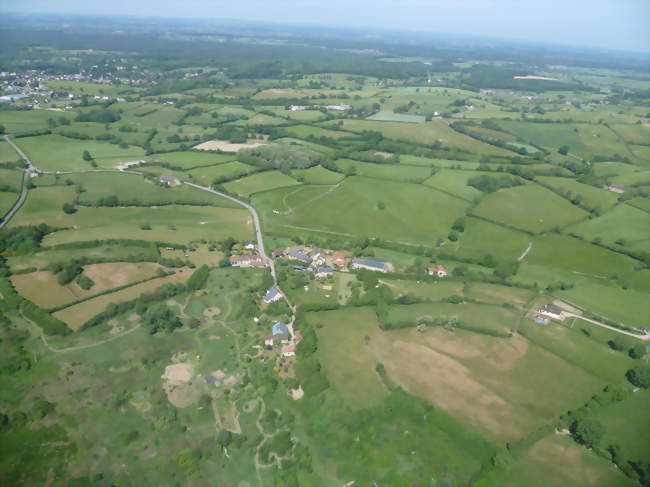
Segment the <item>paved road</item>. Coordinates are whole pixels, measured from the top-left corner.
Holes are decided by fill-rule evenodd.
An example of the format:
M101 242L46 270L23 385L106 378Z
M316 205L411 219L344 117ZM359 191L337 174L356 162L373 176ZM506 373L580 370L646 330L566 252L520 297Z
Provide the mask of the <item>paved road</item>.
M23 173L23 178L21 192L20 196L9 211L0 222L0 228L3 228L11 219L14 215L21 207L26 199L28 190L27 189L27 182L30 177L30 171L26 169ZM31 161L17 145L16 146L7 134L3 137L27 163L29 169L33 169L34 167Z
M621 334L627 335L645 341L650 340L650 334L641 335L630 332L614 327L608 325L586 317L571 313L566 313L565 311L565 315L570 317L574 317L598 326L606 328Z

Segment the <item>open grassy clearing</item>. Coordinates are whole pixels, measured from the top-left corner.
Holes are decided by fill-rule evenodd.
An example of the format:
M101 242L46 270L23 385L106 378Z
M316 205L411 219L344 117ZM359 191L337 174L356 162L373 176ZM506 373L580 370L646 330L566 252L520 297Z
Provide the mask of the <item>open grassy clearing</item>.
M558 296L591 311L620 322L630 327L641 327L650 328L650 305L647 292L641 292L630 289L624 290L618 287L613 287L593 282L581 282L572 289L557 292Z
M235 160L235 156L231 154L220 154L191 151L185 152L176 152L156 154L143 158L148 161L162 162L185 169L190 169L199 166L205 166L223 163Z
M247 175L254 170L254 168L238 161L232 161L214 166L196 169L186 172L195 183L206 186L211 186L215 180L221 180L225 178L230 179Z
M224 198L184 185L169 187L150 181L139 175L119 173L92 173L69 175L69 179L86 190L77 197L81 204L96 204L100 199L112 196L117 196L121 205L161 205L176 204L199 205L212 205L230 208L237 208L235 204Z
M441 169L422 183L427 186L453 194L468 201L478 201L484 194L475 188L468 185L467 183L470 178L479 176L487 173L474 171L463 171L448 169Z
M77 212L71 215L66 215L57 208L50 210L46 209L36 214L30 214L28 221L21 215L20 224L37 224L42 222L68 228L48 235L44 240L44 245L54 245L78 241L103 240L107 238L170 242L183 244L196 240L220 240L229 236L243 240L251 237L253 231L248 212L243 210L225 208L178 206L169 205L164 207L152 208L127 207L123 208L79 208ZM142 224L151 225L151 230L141 229Z
M631 397L623 401L604 408L596 413L595 417L606 426L606 432L603 444L620 445L628 459L633 461L650 458L650 430L648 424L647 413L650 409L650 391L641 389L633 393Z
M366 120L379 121L395 122L410 123L420 123L425 122L425 116L421 115L417 115L401 113L387 112L379 112L366 118Z
M114 259L116 261L123 259L140 257L144 260L155 260L159 258L160 254L158 248L154 245L147 245L141 246L116 244L108 245L109 244L83 249L50 249L27 254L8 257L8 262L12 270L18 270L30 268L42 269L55 262L68 261L78 257Z
M278 171L266 171L223 184L223 186L227 191L244 196L249 196L255 193L282 187L300 184L298 181Z
M567 319L562 325L554 322L548 325L540 325L535 323L530 316L522 320L518 332L531 342L547 350L606 382L613 383L619 383L628 369L636 362L624 352L615 351L606 343L619 335L617 333L580 320Z
M628 478L612 464L595 453L579 445L570 436L549 435L532 446L520 457L513 467L504 474L490 480L478 483L476 487L517 487L524 485L531 487L564 487L568 485L583 487L604 486L631 487L637 484Z
M357 177L348 177L338 187L324 194L320 199L312 200L301 206L289 215L266 214L265 223L285 232L292 232L291 228L300 227L326 233L348 234L358 236L374 236L401 242L433 244L437 238L445 236L454 220L463 214L467 205L460 200L420 185L402 183ZM384 202L385 209L379 209L379 202ZM350 212L349 208L355 208L356 212Z
M482 257L489 253L498 258L517 259L526 249L531 240L531 236L522 232L476 218L468 217L465 221L465 231L461 233L457 242L445 242L443 249L463 256Z
M557 177L550 177L540 176L535 179L552 188L570 192L573 196L580 196L585 204L591 208L598 208L603 211L614 205L618 199L618 194L591 186L582 184L572 179Z
M579 223L568 228L567 231L574 233L590 241L598 238L605 244L613 246L618 239L623 239L626 247L641 251L647 251L650 240L648 233L650 226L650 214L644 211L625 204L620 204L599 217Z
M21 158L14 149L8 143L3 140L0 140L0 163L17 161Z
M433 159L410 155L400 155L400 163L406 165L429 166L433 166L441 168L448 168L468 170L475 170L481 165L477 162L442 159Z
M46 129L48 126L47 121L48 119L62 116L70 120L74 118L74 113L59 111L56 112L44 110L33 110L17 111L10 110L2 112L2 123L5 127L6 132L10 134ZM10 160L17 160L17 157Z
M518 308L523 309L535 294L531 290L486 283L470 283L464 288L464 293L466 297L477 301L481 303L500 305L506 303L516 306Z
M95 285L87 290L82 289L76 282L61 286L57 281L57 276L48 271L40 271L12 276L12 282L19 293L31 301L44 308L51 308L73 302L105 291L113 288L123 286L133 282L143 280L155 276L157 270L161 268L160 264L146 262L140 263L116 263L92 264L84 267L83 274L93 280Z
M542 265L551 268L561 268L600 277L609 277L615 274L621 275L633 272L638 262L626 256L615 253L609 250L578 239L567 236L550 233L533 238L532 248L525 260L530 263Z
M45 135L43 136L22 138L17 141L17 145L27 154L38 169L45 171L61 171L84 170L92 169L91 163L82 159L83 152L87 150L100 167L112 167L121 162L133 161L143 159L144 151L141 147L131 146L123 149L116 145L105 142L72 139L56 135Z
M431 169L424 167L407 166L398 164L380 164L356 161L349 159L340 159L336 161L337 167L346 172L353 171L356 175L360 176L406 182L421 182L431 175Z
M319 165L306 169L296 170L292 171L292 176L298 180L307 184L311 184L322 185L320 184L331 185L340 182L345 176L339 173L326 169Z
M559 196L540 186L528 184L501 190L487 195L473 211L475 215L512 226L533 233L540 233L578 221L587 217L587 213L571 204Z
M192 272L188 269L178 269L176 274L144 282L114 293L103 295L66 308L53 314L57 318L66 323L72 330L76 331L88 320L101 312L111 303L116 303L131 300L136 298L143 293L149 292L167 283L184 282L188 279Z
M17 193L7 192L0 192L0 218L2 218L12 207L17 200L19 196Z
M463 148L477 153L509 156L513 153L481 142L477 140L454 131L445 122L437 120L430 122L415 124L408 124L397 122L385 122L362 120L345 120L342 128L355 132L360 132L364 130L371 130L380 132L387 137L411 141L424 144L431 144L439 141L442 145Z

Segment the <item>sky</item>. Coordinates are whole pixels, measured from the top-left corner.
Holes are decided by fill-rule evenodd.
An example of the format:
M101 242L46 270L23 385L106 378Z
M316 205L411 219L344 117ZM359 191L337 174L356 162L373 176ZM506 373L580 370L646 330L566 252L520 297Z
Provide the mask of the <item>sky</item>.
M336 26L417 30L440 33L453 33L614 49L650 52L650 0L236 0L59 0L0 0L0 10L17 12L65 13L207 18L222 19L234 19L296 23L313 23Z

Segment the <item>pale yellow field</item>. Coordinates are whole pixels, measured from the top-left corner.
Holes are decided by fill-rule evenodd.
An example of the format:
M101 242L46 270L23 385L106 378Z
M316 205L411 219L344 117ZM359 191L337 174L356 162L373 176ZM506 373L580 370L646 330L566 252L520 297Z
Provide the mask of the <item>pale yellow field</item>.
M249 141L245 144L234 144L227 141L221 141L216 140L204 142L192 148L194 149L203 150L212 150L216 151L219 150L223 152L237 152L240 150L247 148L252 148L260 146L266 144L253 141Z

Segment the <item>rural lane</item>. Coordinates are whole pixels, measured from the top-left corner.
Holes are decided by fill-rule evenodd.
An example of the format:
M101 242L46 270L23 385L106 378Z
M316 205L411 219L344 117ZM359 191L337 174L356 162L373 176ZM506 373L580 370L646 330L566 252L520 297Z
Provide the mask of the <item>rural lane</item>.
M0 221L0 229L4 227L6 224L22 206L26 199L28 190L27 187L27 181L29 180L31 171L34 167L31 161L21 149L10 139L9 134L4 136L5 141L11 145L14 150L18 153L20 157L26 161L28 165L28 170L23 171L23 178L21 192L19 197L11 208Z
M627 335L641 340L646 341L650 340L650 334L641 335L630 332L614 327L608 325L586 317L577 314L564 312L566 316L571 317L577 318L595 325L603 327L621 334Z

